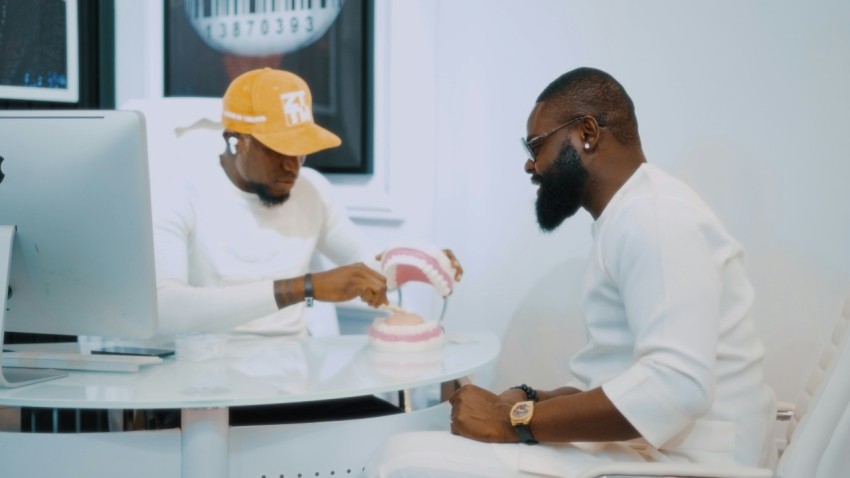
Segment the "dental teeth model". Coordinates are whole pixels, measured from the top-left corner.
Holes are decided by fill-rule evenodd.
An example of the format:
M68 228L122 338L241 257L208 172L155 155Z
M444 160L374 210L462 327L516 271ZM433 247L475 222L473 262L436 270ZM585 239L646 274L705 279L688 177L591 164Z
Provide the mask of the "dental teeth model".
M451 262L442 251L413 247L396 247L386 250L382 256L381 269L387 280L388 291L396 289L405 283L413 281L428 283L443 297L445 307L445 299L452 293L454 283ZM440 347L445 340L441 323L435 320L427 321L419 315L394 306L387 306L392 312L389 316L376 318L370 328L368 333L372 347L377 350L390 351L421 351Z
M423 351L441 346L444 340L442 327L438 321L425 321L418 314L402 311L397 311L386 317L379 317L375 319L368 332L371 346L377 350L390 351Z
M381 268L383 273L387 280L388 290L393 290L405 283L411 281L430 283L439 294L445 298L452 293L454 283L452 266L450 260L442 251L421 249L410 247L396 247L386 250L382 257Z

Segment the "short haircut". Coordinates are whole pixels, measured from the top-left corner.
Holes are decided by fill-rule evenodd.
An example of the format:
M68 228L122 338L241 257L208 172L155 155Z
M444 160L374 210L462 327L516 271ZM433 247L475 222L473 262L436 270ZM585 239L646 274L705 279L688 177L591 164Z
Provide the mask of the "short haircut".
M640 141L636 116L633 102L621 84L608 73L594 68L582 67L565 73L550 83L539 95L537 102L545 102L551 105L555 114L562 117L561 121L566 121L574 117L587 115L596 118L599 123L609 129L614 137L621 143L628 146L640 146Z

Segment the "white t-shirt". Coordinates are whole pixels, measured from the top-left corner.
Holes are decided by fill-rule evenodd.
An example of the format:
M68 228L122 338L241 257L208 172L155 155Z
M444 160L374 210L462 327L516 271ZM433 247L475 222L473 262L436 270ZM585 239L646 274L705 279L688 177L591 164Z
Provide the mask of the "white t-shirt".
M313 254L317 250L339 265L367 260L367 252L375 252L339 205L332 200L332 185L317 172L303 167L288 200L280 206L268 207L262 204L256 195L241 191L228 179L217 159L210 158L205 162L198 162L181 175L182 179L154 196L154 237L161 334L165 335L183 332L222 332L227 331L274 335L285 334L302 335L306 333L303 302L278 310L274 297L273 280L302 276L307 272Z
M571 360L571 369L583 389L600 387L649 444L669 457L679 455L688 460L758 464L775 451L771 445L775 408L774 393L766 386L763 374L763 350L751 313L754 292L747 277L742 250L703 201L689 187L651 164L643 164L614 196L593 225L594 243L585 275L584 302L588 344Z

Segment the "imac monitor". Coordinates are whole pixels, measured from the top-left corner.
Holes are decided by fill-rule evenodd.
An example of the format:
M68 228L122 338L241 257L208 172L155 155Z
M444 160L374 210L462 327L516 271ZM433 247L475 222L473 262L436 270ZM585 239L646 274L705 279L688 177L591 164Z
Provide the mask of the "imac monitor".
M0 111L0 291L0 340L4 331L131 338L153 337L157 328L157 313L149 177L143 115L130 111L8 111Z

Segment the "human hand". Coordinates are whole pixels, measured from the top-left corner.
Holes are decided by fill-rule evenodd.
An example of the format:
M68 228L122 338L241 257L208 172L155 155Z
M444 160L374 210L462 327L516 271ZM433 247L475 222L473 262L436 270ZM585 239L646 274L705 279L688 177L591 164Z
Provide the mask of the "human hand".
M493 393L471 384L462 387L454 392L448 399L452 406L451 417L451 430L453 434L480 441L498 443L517 442L518 438L510 423L509 414L512 405Z
M443 251L449 259L452 267L455 273L454 276L455 281L458 282L461 280L463 273L463 269L453 252L449 249L443 249Z
M312 279L315 299L320 301L335 302L347 301L358 297L372 307L377 307L383 304L388 304L386 278L379 273L362 263L357 263L326 271L313 274Z

